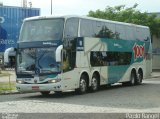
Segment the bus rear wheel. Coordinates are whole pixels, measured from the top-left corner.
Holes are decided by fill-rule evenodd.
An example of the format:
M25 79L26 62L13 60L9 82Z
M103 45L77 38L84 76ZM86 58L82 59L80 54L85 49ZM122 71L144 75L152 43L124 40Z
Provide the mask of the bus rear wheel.
M137 77L136 84L138 85L142 84L143 75L142 71L138 71L138 76Z
M93 75L91 83L91 91L94 92L98 90L99 86L98 78L97 75Z

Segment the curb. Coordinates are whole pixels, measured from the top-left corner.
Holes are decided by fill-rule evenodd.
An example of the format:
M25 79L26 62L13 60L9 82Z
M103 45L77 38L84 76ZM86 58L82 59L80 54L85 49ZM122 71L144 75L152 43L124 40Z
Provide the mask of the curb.
M34 92L20 92L16 90L12 90L10 91L6 91L0 92L0 95L8 95L17 94L21 94L32 93L36 93Z
M0 92L0 95L4 95L15 94L19 94L21 93L16 90L12 90L10 91L6 91Z
M152 78L160 78L160 76L152 76Z
M160 72L155 72L157 73L152 73L151 78L160 78Z

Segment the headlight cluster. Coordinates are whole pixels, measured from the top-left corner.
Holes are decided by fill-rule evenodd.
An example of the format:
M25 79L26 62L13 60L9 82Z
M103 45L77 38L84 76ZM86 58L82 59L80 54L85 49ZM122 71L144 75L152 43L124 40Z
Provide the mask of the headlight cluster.
M22 80L16 80L16 83L23 84L25 82Z
M48 80L48 83L56 83L61 81L61 79L52 79ZM26 82L23 80L16 80L16 83L20 84L24 84Z
M52 79L47 82L49 83L56 83L61 81L61 79Z

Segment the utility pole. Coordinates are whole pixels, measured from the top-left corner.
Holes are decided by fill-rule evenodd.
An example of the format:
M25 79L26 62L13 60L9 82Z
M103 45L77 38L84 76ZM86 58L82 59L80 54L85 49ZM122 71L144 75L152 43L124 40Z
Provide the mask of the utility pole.
M32 8L32 2L29 2L29 7Z
M24 8L28 7L27 6L27 0L21 0L22 6Z
M52 0L51 1L51 16L52 14Z

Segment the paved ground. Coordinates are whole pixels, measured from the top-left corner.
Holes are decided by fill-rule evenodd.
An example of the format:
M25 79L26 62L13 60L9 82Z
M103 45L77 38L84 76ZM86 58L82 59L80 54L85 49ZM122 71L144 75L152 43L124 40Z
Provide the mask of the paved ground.
M55 118L56 119L109 119L134 119L126 116L139 113L141 119L145 114L154 113L154 115L150 115L156 119L160 119L160 80L160 72L152 72L152 78L150 79L144 80L142 85L129 87L125 86L117 85L110 87L102 87L98 92L94 93L88 93L84 95L78 95L73 92L66 92L61 95L58 95L53 93L47 97L41 96L41 93L12 94L8 95L0 95L0 119L11 117L15 119L19 118L22 119L45 119L43 118L51 119ZM8 77L0 77L0 81L4 81L8 82ZM15 81L15 75L13 71L11 71L12 75L11 77L11 81ZM36 113L34 114L27 114L29 113ZM144 119L151 119L149 118L143 118Z
M136 86L132 86L130 87L118 85L110 87L111 88L102 87L101 90L95 93L88 93L84 95L76 95L75 92L68 92L64 93L61 95L52 94L48 97L44 97L39 94L41 93L36 93L8 95L0 95L0 113L7 113L5 112L12 113L65 113L116 113L122 113L137 112L137 113L141 112L160 113L160 77L155 77L157 78L148 79L144 81L142 85Z

